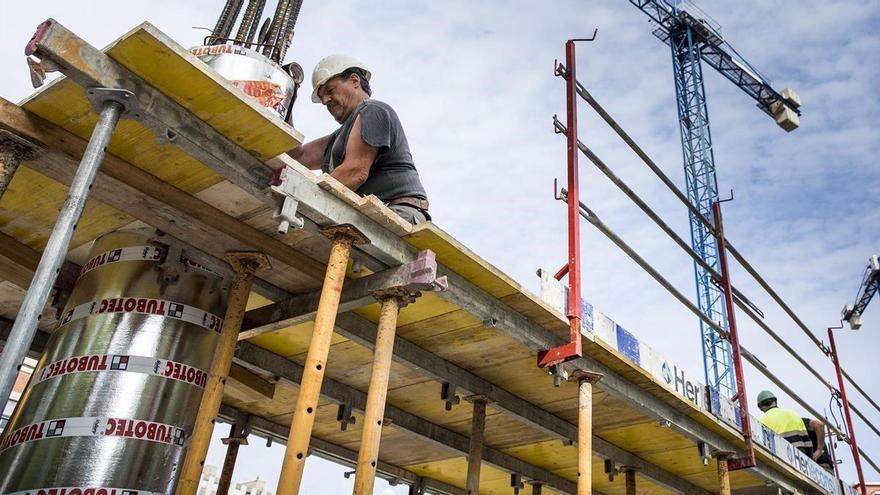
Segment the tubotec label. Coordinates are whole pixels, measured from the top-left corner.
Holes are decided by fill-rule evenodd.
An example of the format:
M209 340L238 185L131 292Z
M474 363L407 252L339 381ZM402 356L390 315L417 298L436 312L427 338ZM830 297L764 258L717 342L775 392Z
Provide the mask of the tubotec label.
M177 319L203 327L218 333L223 329L223 319L209 312L190 306L171 301L159 299L127 297L109 298L83 303L65 312L60 319L59 327L80 319L93 315L119 313L131 313L162 316Z
M204 370L174 361L142 356L107 354L102 355L95 354L91 355L75 356L55 361L43 367L35 375L37 384L57 377L76 373L117 371L148 374L183 382L203 388L206 386L207 374Z
M51 438L108 436L150 441L180 447L184 445L186 437L184 429L172 425L144 420L125 418L72 417L49 420L16 428L4 436L0 442L0 453L15 446Z
M6 493L5 495L162 495L161 493L135 489L95 486L85 486L81 487L64 487L42 488L32 489L27 491L11 492Z

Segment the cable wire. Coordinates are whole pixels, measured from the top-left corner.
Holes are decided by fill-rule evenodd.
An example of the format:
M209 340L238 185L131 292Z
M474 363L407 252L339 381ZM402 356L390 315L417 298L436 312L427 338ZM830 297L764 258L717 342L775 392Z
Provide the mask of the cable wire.
M687 197L620 125L609 114L593 97L580 82L576 82L576 91L579 95L615 132L630 148L655 174L667 187L703 225L711 234L716 235L715 227L703 214L703 213L690 202ZM785 302L781 297L740 253L729 240L725 238L728 251L771 297L796 324L803 332L824 354L828 355L829 350ZM880 407L855 381L846 371L842 369L843 375L879 413ZM558 68L562 74L566 73L565 67L560 63Z

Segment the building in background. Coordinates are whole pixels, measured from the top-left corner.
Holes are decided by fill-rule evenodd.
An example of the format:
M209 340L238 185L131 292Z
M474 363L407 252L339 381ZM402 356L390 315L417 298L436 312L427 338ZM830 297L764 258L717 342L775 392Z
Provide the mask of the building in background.
M880 495L880 482L866 482L866 491L867 495ZM858 489L859 484L854 484L853 487Z
M205 465L200 480L198 488L197 495L216 495L219 483L220 473L217 467L210 465ZM274 494L266 489L266 482L258 477L258 479L239 483L234 482L228 495L272 495Z
M0 434L4 430L6 425L14 410L33 372L37 361L31 357L26 357L21 367L15 382L9 399L0 413Z

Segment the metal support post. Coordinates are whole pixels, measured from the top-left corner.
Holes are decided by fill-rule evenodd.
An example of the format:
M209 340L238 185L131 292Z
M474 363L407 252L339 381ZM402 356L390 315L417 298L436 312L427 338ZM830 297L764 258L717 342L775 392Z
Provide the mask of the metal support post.
M223 389L228 377L240 329L254 277L257 271L270 268L269 260L264 254L253 252L231 252L226 255L237 275L230 290L224 323L210 368L205 389L200 404L193 431L181 470L181 474L176 491L176 495L195 495L198 489L199 482L212 435L215 419L219 411L223 394Z
M746 449L745 455L739 458L725 459L725 469L736 470L754 467L756 463L754 447L751 428L747 394L744 376L741 352L735 316L735 310L729 270L726 257L726 242L724 237L720 201L715 201L712 206L717 238L717 246L721 275L721 285L724 297L728 322L728 332L732 354L736 388L735 398L739 404L742 433Z
M636 472L631 469L625 469L625 483L626 495L637 495L636 486Z
M382 431L387 393L398 314L402 301L398 296L391 295L380 297L381 305L378 327L374 350L374 358L367 398L361 442L359 449L353 495L372 495Z
M717 465L719 488L719 495L731 495L731 490L728 461L730 453L717 453L715 456L717 461Z
M4 195L18 168L22 162L32 160L38 156L37 150L19 137L5 131L0 131L0 199Z
M482 461L482 455L484 440L486 409L487 401L485 397L479 396L473 399L472 427L469 446L467 476L466 481L466 495L475 495L479 494L480 473Z
M571 379L577 381L578 385L578 472L577 495L592 495L592 486L592 408L593 384L597 382L602 378L602 374L581 370L577 370L572 373Z
M223 465L218 482L216 493L218 495L228 495L240 445L248 445L247 437L249 433L249 425L247 415L242 415L230 426L230 436L221 440L227 446L227 450Z
M838 355L833 335L833 327L829 327L827 331L829 339L830 349L830 356L834 364L844 412L849 437L849 441L860 486L859 490L862 495L867 495L867 490L861 464L860 456L854 430L854 426L851 417L850 408L846 393L845 387Z
M543 491L543 485L540 483L534 482L536 483L532 483L532 494L530 495L542 495Z
M341 294L352 245L369 242L362 233L350 225L340 225L324 229L324 233L332 240L331 251L316 313L314 328L304 367L303 374L297 399L282 467L276 491L276 495L297 495L299 492L314 421Z
M93 183L119 119L133 111L136 101L133 94L124 90L95 88L87 90L87 95L99 112L98 120L70 186L67 197L57 219L14 323L0 357L0 405L7 402L20 365L23 361L36 332L38 323L56 277L65 259L73 233L81 216Z

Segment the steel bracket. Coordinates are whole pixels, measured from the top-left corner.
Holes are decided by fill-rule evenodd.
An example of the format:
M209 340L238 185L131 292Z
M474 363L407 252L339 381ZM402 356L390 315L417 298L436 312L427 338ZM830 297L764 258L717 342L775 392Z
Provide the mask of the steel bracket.
M128 118L141 119L142 115L139 103L133 92L124 89L95 87L86 89L86 98L91 102L93 109L100 114L106 104L110 102L117 103L122 109L120 116L122 118Z
M510 486L513 487L513 491L514 495L518 495L523 488L524 490L524 484L522 479L522 475L518 473L511 473L510 480Z
M436 292L445 291L448 287L447 276L437 277L437 265L435 253L429 249L419 252L416 259L399 267L399 279L405 282L400 285L378 289L372 292L373 296L380 300L388 298L396 298L401 308L414 302L425 291Z
M345 403L343 404L339 404L337 414L337 421L340 422L340 431L346 431L349 424L356 424L356 417L352 413L352 408L351 404Z
M441 400L445 401L445 411L451 411L453 406L460 404L461 400L459 396L455 394L456 390L456 385L452 383L448 382L443 382L441 390Z
M289 175L294 172L286 167L280 171L280 184L270 186L270 190L281 198L281 203L273 215L273 218L280 218L278 226L276 230L280 234L286 234L291 226L298 230L304 228L304 221L302 217L297 216L297 212L299 201L296 197L296 192L294 182L290 180Z

